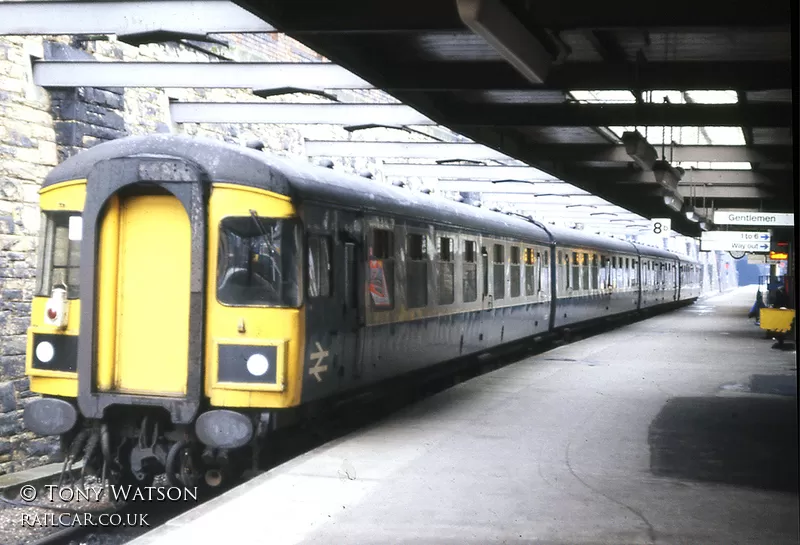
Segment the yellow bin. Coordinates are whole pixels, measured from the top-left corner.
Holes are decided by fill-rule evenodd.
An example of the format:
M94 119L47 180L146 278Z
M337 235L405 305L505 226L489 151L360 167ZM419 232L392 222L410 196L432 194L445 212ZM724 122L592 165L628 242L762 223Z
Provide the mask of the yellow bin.
M762 308L760 311L760 328L765 330L783 333L790 331L795 315L795 310L789 309Z

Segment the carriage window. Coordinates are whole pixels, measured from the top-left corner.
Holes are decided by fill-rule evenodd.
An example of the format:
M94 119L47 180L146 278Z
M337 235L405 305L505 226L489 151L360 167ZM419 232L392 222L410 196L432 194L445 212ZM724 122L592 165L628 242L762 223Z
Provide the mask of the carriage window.
M427 290L428 286L427 269L428 262L427 243L427 237L422 234L412 233L407 235L406 287L407 308L419 308L427 306Z
M582 268L582 289L586 290L590 289L590 262L588 253L583 253Z
M250 216L225 218L221 221L217 271L217 297L222 304L249 306L253 305L295 307L300 305L300 291L299 287L301 260L301 240L297 220L258 217L254 214Z
M525 292L526 296L531 296L535 294L537 290L537 278L538 276L536 268L541 269L541 253L534 253L534 248L526 248L524 257L525 265Z
M309 235L308 240L308 293L309 297L330 297L332 288L331 267L331 238L327 236Z
M463 302L472 302L477 300L477 267L476 242L468 240L464 242L463 273Z
M372 309L377 310L391 310L394 305L393 301L394 283L394 239L392 231L385 229L373 229L371 233L371 243L369 247L369 283L368 288Z
M580 289L580 283L579 285L581 271L579 255L577 252L572 252L572 287L576 290Z
M521 293L521 276L520 253L520 248L516 246L512 246L510 249L510 269L509 273L510 277L510 297L519 297Z
M591 289L599 289L598 274L599 274L598 267L598 258L597 254L592 254L591 273Z
M504 246L499 244L494 244L493 277L493 289L494 299L503 299L505 295L505 279Z
M391 231L383 229L374 229L372 234L373 242L371 250L371 256L380 259L392 258L394 253L393 248L393 234Z
M541 260L538 259L539 253L537 253L537 261L539 261L539 274L538 287L540 292L544 291L546 294L549 290L550 281L549 268L549 253L546 249L541 255Z
M438 304L443 305L453 304L454 300L454 271L453 250L453 238L441 237L439 240L438 257Z
M82 219L80 214L72 212L43 212L37 262L37 285L36 292L38 296L50 296L53 288L59 284L67 288L67 298L72 299L79 299L80 277L79 278L80 250L82 235Z

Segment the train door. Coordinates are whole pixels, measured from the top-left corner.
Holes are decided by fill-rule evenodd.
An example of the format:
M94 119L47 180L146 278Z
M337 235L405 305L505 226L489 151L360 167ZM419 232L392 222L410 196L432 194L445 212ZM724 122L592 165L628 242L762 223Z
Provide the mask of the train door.
M345 368L344 373L351 373L354 378L361 377L363 372L363 358L364 296L362 287L365 282L365 261L363 227L362 219L359 215L349 212L340 212L338 218L338 250L336 258L337 267L341 270L337 284L339 296L337 304L341 318L339 326L342 348L342 364Z
M110 371L114 376L98 377L99 390L150 395L185 395L187 389L190 301L189 285L191 269L191 227L189 218L181 202L175 196L163 194L143 195L132 194L112 198L103 217L100 241L100 271L98 282L98 323L103 324L98 341L98 368Z

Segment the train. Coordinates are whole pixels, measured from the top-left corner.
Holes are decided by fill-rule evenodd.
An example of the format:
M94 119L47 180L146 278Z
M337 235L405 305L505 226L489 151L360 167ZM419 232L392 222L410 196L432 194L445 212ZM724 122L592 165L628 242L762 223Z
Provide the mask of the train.
M24 407L25 427L39 436L59 436L63 444L65 472L81 459L86 472L117 483L147 485L164 473L171 484L219 486L283 427L299 421L330 402L420 370L613 317L694 302L702 290L701 266L688 257L622 240L606 238L383 183L221 141L166 134L125 137L100 144L67 159L50 171L39 190L42 219L35 291L27 340L26 373L37 397Z

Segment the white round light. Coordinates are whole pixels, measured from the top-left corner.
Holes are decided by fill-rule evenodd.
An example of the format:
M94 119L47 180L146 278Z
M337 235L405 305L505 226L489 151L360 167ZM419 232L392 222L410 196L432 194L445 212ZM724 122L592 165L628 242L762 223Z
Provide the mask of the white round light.
M38 344L35 350L36 357L43 363L47 363L51 361L54 355L54 347L50 342L44 341Z
M259 376L263 375L268 371L269 367L269 361L264 355L260 354L252 354L248 359L246 365L247 369L249 373L255 376Z

